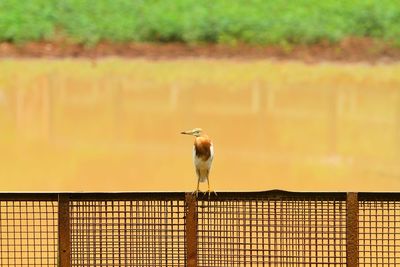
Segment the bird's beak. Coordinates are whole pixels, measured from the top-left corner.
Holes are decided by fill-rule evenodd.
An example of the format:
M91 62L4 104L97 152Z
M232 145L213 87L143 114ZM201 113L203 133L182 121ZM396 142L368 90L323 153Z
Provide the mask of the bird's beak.
M192 131L190 130L188 131L182 131L181 134L192 135Z

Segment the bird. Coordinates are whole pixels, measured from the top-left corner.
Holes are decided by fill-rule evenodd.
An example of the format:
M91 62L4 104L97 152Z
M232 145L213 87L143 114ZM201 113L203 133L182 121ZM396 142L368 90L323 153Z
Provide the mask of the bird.
M196 172L197 178L197 189L192 193L197 196L200 191L199 187L200 183L207 181L208 185L208 189L204 194L208 193L209 197L212 191L215 194L215 192L210 188L209 175L212 163L214 156L214 147L212 142L208 135L200 128L196 128L186 131L182 131L181 134L190 135L195 136L193 151L193 160Z

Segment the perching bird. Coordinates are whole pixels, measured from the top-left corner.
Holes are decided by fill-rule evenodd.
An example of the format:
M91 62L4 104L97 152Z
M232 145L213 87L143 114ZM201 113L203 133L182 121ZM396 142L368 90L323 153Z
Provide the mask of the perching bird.
M193 152L193 160L198 180L197 181L197 188L194 192L197 197L199 190L199 183L207 181L208 185L208 189L206 193L210 195L212 191L210 187L209 174L212 162L214 155L214 150L213 145L210 138L205 134L201 128L195 128L192 130L184 131L180 133L183 134L191 135L195 136Z

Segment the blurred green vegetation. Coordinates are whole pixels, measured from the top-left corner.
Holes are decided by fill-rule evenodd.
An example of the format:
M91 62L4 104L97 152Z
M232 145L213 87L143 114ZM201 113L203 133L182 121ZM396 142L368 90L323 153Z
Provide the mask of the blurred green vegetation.
M299 0L295 1L279 0L153 0L31 0L27 1L15 0L0 0L0 40L18 43L29 41L46 40L67 40L71 42L92 45L100 41L123 42L133 41L144 42L224 43L233 45L237 43L286 45L291 44L310 44L326 40L334 43L346 37L355 36L369 37L400 44L400 5L398 0Z

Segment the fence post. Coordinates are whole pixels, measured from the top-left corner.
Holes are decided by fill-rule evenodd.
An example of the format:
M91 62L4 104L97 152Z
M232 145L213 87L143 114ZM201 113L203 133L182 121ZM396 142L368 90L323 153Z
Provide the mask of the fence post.
M353 192L348 192L347 195L346 206L347 210L346 215L346 244L347 262L347 266L354 267L358 266L359 257L358 244L358 217L359 211L358 194Z
M71 267L71 244L70 229L69 206L69 198L68 194L58 194L58 255L59 267Z
M189 267L197 267L197 228L198 224L197 219L196 202L196 197L191 193L186 193L185 196L186 208L187 206L186 213L186 232L187 266Z

